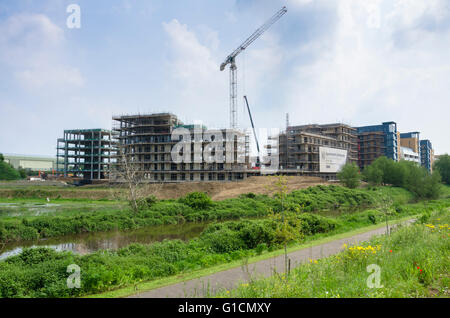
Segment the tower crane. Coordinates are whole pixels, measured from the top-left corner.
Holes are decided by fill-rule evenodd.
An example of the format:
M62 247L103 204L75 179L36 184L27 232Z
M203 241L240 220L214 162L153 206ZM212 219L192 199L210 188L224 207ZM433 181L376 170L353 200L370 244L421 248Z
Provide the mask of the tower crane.
M281 10L280 10L275 14L265 23L259 28L249 37L236 49L232 53L226 57L225 61L220 65L220 69L222 72L229 63L230 65L230 128L237 128L237 67L235 61L236 56L245 49L254 41L260 36L272 25L288 11L284 5Z

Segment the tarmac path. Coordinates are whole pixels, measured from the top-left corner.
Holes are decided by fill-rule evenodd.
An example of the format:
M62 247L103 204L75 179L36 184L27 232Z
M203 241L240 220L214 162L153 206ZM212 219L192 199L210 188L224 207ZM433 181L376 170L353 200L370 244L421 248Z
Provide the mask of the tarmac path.
M284 255L285 254L250 264L246 268L243 266L233 268L198 278L138 293L128 297L135 298L174 298L197 297L208 297L216 291L226 289L230 290L236 287L240 284L248 281L250 275L255 278L260 278L272 276L275 272L280 273L284 272ZM311 259L315 259L324 258L343 251L343 244L352 245L368 240L374 236L381 235L386 233L386 226L349 237L310 247L307 247L287 254L291 262L291 269ZM415 219L410 219L400 224L411 224ZM389 227L392 229L395 225Z

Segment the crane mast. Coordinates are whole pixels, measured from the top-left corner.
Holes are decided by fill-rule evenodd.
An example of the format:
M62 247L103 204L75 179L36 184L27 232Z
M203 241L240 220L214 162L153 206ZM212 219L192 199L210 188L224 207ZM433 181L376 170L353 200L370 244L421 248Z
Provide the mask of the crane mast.
M259 28L249 37L236 49L230 54L220 66L220 70L223 71L228 64L230 64L230 128L237 128L237 68L235 59L238 54L244 50L254 41L260 36L272 25L288 11L285 6L274 15L265 23Z

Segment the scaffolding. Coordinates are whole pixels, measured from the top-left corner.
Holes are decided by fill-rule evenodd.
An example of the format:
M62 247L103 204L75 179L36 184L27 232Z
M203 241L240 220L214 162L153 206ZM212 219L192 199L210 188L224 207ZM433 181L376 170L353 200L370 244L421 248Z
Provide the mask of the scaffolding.
M185 124L178 119L176 115L169 113L144 114L113 116L113 131L117 132L119 152L116 157L116 162L112 165L111 174L111 180L121 182L123 178L123 173L126 167L131 170L145 182L174 182L197 181L232 181L246 178L253 171L249 171L249 138L245 133L231 129L220 129L208 131L206 127L202 125ZM224 148L227 141L232 148L224 149L224 157L229 153L233 153L236 159L238 154L244 154L244 161L232 160L234 162L217 162L203 157L204 151L211 141L206 135L213 133L223 136ZM176 128L183 128L190 134L186 146L190 153L190 160L183 160L183 162L174 162L172 158L172 148L182 140L173 138L172 133ZM227 135L230 131L237 140L227 140Z

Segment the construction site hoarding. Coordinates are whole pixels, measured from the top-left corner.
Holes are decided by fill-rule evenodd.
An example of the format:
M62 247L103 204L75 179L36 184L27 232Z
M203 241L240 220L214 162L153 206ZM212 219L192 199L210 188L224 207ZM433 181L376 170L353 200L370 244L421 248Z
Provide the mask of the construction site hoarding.
M347 158L347 150L333 148L325 147L319 147L319 156L320 172L324 172L333 173L339 172L342 167L346 164Z

